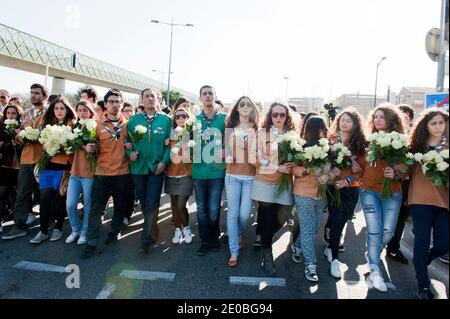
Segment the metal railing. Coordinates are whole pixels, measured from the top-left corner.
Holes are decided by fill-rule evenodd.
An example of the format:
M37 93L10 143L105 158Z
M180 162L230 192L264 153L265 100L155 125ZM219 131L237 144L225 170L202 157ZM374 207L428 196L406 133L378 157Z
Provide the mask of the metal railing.
M136 92L145 88L153 88L158 89L162 87L161 82L124 69L101 61L97 59L81 54L18 30L0 23L0 65L1 63L2 55L7 57L29 62L41 66L44 71L47 63L49 63L49 67L55 71L63 72L68 75L67 79L70 79L70 74L77 76L81 76L83 80L90 79L101 81L104 83L110 83L112 87L119 86L132 89ZM199 101L196 95L178 88L173 89L190 98L194 101ZM72 67L70 58L75 52L77 56L77 64L75 68ZM87 83L90 81L82 81Z

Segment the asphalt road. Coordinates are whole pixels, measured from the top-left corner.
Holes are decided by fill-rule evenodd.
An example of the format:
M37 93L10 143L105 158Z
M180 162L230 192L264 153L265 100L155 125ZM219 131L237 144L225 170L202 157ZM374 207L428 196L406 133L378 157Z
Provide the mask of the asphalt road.
M143 219L139 211L135 214L129 227L123 234L118 242L104 247L103 252L88 259L81 258L82 246L68 245L64 242L71 231L67 219L64 239L58 242L46 242L36 247L28 243L39 230L38 220L25 238L0 242L0 299L93 299L97 298L112 299L397 299L413 299L417 288L412 259L413 237L410 232L411 224L407 224L402 242L402 250L410 261L406 266L386 258L383 253L384 274L390 288L385 294L369 287L366 281L368 271L364 255L366 238L363 212L358 212L355 219L347 225L345 236L345 252L340 254L343 276L341 280L334 279L329 273L329 265L323 255L324 245L322 238L323 225L317 236L316 247L318 266L319 283L313 285L304 278L304 264L296 264L292 261L290 248L291 234L287 225L277 234L274 245L275 262L277 269L277 278L266 278L260 267L261 251L250 246L255 237L255 228L250 226L244 236L245 242L244 247L240 254L238 268L230 269L226 264L229 256L226 237L222 237L222 249L218 252L212 252L201 258L195 254L200 242L196 236L191 244L171 244L173 228L170 222L171 214L167 196L163 196L159 219L160 241L152 247L149 255L142 255L137 251ZM448 299L449 291L448 266L437 260L429 267L432 284L438 298ZM194 234L198 233L194 201L190 198L190 224ZM109 209L101 232L104 238L109 228L111 209ZM226 208L221 213L221 228L226 231ZM79 269L79 287L73 267L67 270L68 264ZM71 290L66 284L67 280L72 286Z

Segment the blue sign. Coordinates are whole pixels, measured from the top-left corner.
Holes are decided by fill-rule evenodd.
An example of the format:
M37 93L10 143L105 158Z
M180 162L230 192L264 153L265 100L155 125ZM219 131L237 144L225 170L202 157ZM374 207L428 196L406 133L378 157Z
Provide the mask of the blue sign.
M449 106L449 94L447 93L430 93L425 95L425 108L427 109L433 107L443 107L448 108Z

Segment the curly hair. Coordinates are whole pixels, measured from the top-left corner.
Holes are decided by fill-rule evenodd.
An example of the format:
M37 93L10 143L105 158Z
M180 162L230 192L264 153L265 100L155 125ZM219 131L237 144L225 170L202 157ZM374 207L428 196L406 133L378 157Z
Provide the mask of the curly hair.
M443 117L446 124L446 128L444 134L446 138L446 142L448 147L448 138L449 130L448 132L449 119L449 115L444 111L438 108L430 108L422 113L417 120L414 126L413 125L412 133L410 137L410 151L414 153L418 152L423 153L428 151L428 143L429 133L427 128L428 122L432 120L435 116L439 115Z
M375 115L378 111L382 111L384 115L385 120L387 124L386 132L389 133L394 131L403 134L405 133L405 130L402 116L399 109L393 104L389 103L382 103L371 112L368 117L368 133L374 133L378 130L375 127L374 121Z
M265 116L263 123L261 127L265 129L268 133L273 125L272 116L273 108L277 106L279 106L283 107L286 111L286 120L284 124L284 128L286 131L295 130L296 130L296 128L294 122L292 121L292 117L290 113L289 108L284 104L279 102L276 102L272 103L268 111Z
M329 131L329 137L337 135L339 132L339 124L342 117L345 114L350 117L353 123L353 127L348 145L351 152L355 155L363 155L365 152L365 148L367 143L365 137L364 130L365 132L365 124L363 119L361 115L356 108L352 107L348 107L343 110L335 119L331 125Z
M241 96L243 97L239 98L233 107L229 115L226 120L225 125L226 128L235 128L239 123L239 114L238 109L240 106L240 104L243 99L248 99L250 102L250 106L251 104L252 111L249 116L249 121L252 127L256 131L258 130L259 114L259 112L256 106L252 100L247 96Z

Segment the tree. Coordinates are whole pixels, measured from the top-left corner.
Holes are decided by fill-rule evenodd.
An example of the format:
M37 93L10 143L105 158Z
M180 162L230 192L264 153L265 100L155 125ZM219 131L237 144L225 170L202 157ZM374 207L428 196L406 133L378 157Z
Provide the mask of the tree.
M172 109L178 99L181 95L181 93L173 90L171 90L170 95L170 103L169 107ZM163 101L167 101L167 90L163 91L162 90Z

